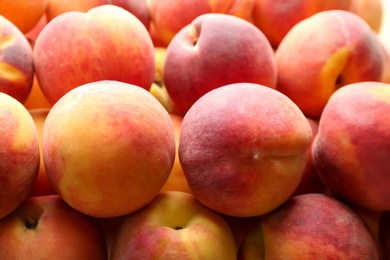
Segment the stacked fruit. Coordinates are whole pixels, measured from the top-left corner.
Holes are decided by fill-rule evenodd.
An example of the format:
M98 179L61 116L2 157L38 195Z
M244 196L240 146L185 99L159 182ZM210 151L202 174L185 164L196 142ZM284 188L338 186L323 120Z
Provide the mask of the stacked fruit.
M0 259L378 259L390 257L390 166L386 163L390 158L390 61L388 47L379 34L382 23L383 4L380 0L288 1L252 0L124 0L120 1L92 0L74 1L56 0L16 1L0 3L0 231Z

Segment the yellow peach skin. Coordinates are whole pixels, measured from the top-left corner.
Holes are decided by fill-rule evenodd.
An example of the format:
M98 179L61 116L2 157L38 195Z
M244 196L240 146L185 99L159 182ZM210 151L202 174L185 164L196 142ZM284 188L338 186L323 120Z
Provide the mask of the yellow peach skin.
M142 207L152 200L160 190L166 181L172 168L175 155L175 144L173 123L168 113L160 103L146 90L138 86L116 81L98 81L80 86L69 92L54 105L46 118L43 129L43 153L46 172L51 183L58 194L70 205L81 212L96 217L115 217L131 213Z
M278 71L278 78L277 89L286 95L296 103L307 117L318 119L330 96L339 88L348 84L363 81L381 81L384 68L384 57L382 47L377 36L363 19L351 12L339 10L332 10L318 13L296 24L283 39L275 54Z
M38 174L40 160L39 147L37 132L33 119L25 107L15 99L8 95L0 92L0 160L0 219L4 217L19 206L28 195L32 189Z
M228 225L220 215L202 204L192 195L184 192L183 192L172 191L161 193L148 205L136 212L127 216L124 220L114 239L110 259L114 260L123 259L213 259L235 260L237 251L233 234Z

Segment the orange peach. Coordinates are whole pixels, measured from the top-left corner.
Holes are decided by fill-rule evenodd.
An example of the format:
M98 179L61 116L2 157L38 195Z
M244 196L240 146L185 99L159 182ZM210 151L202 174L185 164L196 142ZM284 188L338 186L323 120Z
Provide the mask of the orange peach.
M12 1L0 1L0 14L7 19L13 23L22 33L26 33L34 27L38 22L42 16L45 12L47 5L48 0L14 0Z
M38 174L40 159L39 148L39 144L37 132L33 119L25 107L15 99L8 95L0 92L0 176L0 219L4 217L20 205L31 191L36 180Z
M209 0L184 0L180 1L174 0L168 0L164 1L158 0L147 0L148 6L150 11L151 21L155 31L161 41L167 45L180 30L192 22L198 16L208 13L222 13L232 15L250 21L252 16L252 11L254 0L219 0L215 1Z
M45 120L50 110L51 109L45 108L40 109L35 109L29 110L29 112L34 121L37 131L39 143L40 159L39 173L35 182L32 190L29 195L32 196L40 196L56 194L54 189L48 179L45 169L42 150L42 131Z
M360 82L345 86L334 93L327 104L319 122L319 129L312 148L314 164L322 180L332 195L353 205L372 211L381 211L390 210L390 191L388 187L390 180L390 166L388 162L390 158L390 116L388 112L390 108L390 84L378 82Z
M307 117L318 119L330 97L338 88L348 84L363 81L381 81L384 67L384 60L382 47L377 36L363 19L352 12L340 10L332 10L318 13L296 24L283 39L275 53L278 72L278 80L277 89L286 95L296 103Z
M34 49L34 62L37 78L42 91L50 103L54 104L59 98L72 89L83 84L100 80L115 80L136 85L149 90L153 82L155 70L154 49L149 33L143 24L134 15L122 8L114 5L103 5L90 9L87 13L77 12L68 12L58 16L49 22L40 33L36 41Z
M22 103L27 99L32 87L34 74L33 53L30 44L22 32L11 22L2 16L0 16L0 91L13 97Z
M82 213L96 217L115 217L131 213L146 205L157 195L167 179L174 163L175 149L174 129L172 121L168 113L160 103L146 90L138 86L116 81L98 81L79 86L66 94L51 108L46 118L43 129L43 154L46 172L51 183L58 194L71 206Z
M71 208L57 195L29 197L13 212L5 218L0 220L0 259L29 259L33 260L48 259L91 259L102 260L107 259L107 250L103 234L93 219Z
M209 91L227 84L242 82L261 84L272 88L276 87L277 72L273 50L267 39L259 29L247 21L231 15L213 13L209 13L197 17L192 22L177 33L167 48L163 68L163 81L174 104L185 113L193 105L196 100Z
M307 119L293 102L280 92L262 85L251 83L235 83L212 90L200 98L196 102L185 115L181 127L179 147L179 158L189 186L196 198L212 209L226 215L240 217L249 217L265 214L275 209L287 200L297 187L302 177L306 160L306 152L312 140L312 131Z
M352 0L331 0L323 1L301 0L286 1L284 0L255 0L253 11L253 22L266 36L272 45L276 50L282 40L291 29L294 26L301 21L317 13L328 10L333 10L337 9L342 10L350 10Z
M161 192L168 191L181 191L189 193L193 193L189 187L181 165L179 160L178 151L180 135L181 123L182 125L183 118L182 116L174 114L170 114L174 127L175 133L176 152L175 156L175 160L170 174L167 180L161 190Z

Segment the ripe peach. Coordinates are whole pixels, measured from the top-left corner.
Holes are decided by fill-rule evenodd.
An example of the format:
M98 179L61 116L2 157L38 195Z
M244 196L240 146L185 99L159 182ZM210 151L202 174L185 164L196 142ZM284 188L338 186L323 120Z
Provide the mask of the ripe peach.
M34 27L38 22L44 13L47 6L48 0L14 0L12 1L0 1L0 14L14 24L22 33L26 33Z
M280 92L262 85L251 83L235 83L215 89L207 93L196 102L185 115L181 127L179 147L179 158L189 186L196 197L207 206L222 214L240 217L245 217L261 215L271 211L286 201L298 186L305 168L306 152L312 140L312 131L307 119L293 102Z
M87 13L77 12L68 12L56 17L46 25L37 38L34 49L34 61L37 78L42 91L52 105L62 96L70 90L85 83L101 80L115 80L136 85L149 90L153 82L155 70L154 49L149 33L143 24L131 13L115 5L104 5L91 9Z
M319 130L312 147L313 161L318 173L332 195L342 200L365 209L373 211L381 211L390 210L390 191L388 187L390 180L390 166L388 162L390 158L390 116L388 112L390 108L390 84L378 82L360 82L345 86L334 93L327 104L319 122Z
M148 203L156 196L166 181L172 168L175 155L175 144L173 123L168 113L160 103L146 90L137 86L117 81L97 81L80 86L65 94L51 109L45 121L43 129L43 154L46 172L51 183L58 194L71 206L81 212L96 217L116 217L134 212Z
M182 111L186 112L196 100L209 91L227 84L245 82L261 84L272 88L276 88L276 65L273 51L267 39L261 31L252 24L245 20L231 15L223 14L209 13L197 17L192 23L183 28L172 40L167 48L163 68L163 81L173 102Z
M22 103L27 99L32 87L34 74L33 55L30 44L24 35L13 23L2 16L0 16L0 87L0 91L13 97Z
M89 259L102 260L107 259L107 250L103 234L93 219L71 208L57 195L43 196L29 197L13 212L5 218L0 220L0 259L28 259L32 260L51 259Z
M31 191L35 182L38 173L40 160L39 147L37 132L33 119L25 107L15 99L8 95L0 92L0 176L0 219L4 217L19 206Z
M278 80L277 89L286 95L298 105L305 115L314 119L319 118L326 103L335 90L347 84L363 81L381 81L384 65L383 51L377 36L362 18L351 12L340 10L332 10L318 13L296 24L283 39L275 53L278 72Z
M124 220L114 239L110 257L111 260L125 259L212 259L235 260L237 251L233 234L228 225L220 215L202 204L192 195L184 192L174 191L159 193L154 200L138 211L127 216Z
M49 108L43 108L41 109L36 109L28 110L30 114L34 121L37 131L38 138L39 142L40 160L39 170L37 178L35 182L32 190L29 195L32 196L40 196L56 194L54 189L48 179L45 169L43 157L42 146L42 132L44 123L47 116L50 110Z
M183 28L192 22L198 16L208 13L220 13L232 15L246 20L251 21L252 17L252 9L254 4L254 0L216 0L218 1L210 0L184 0L180 1L174 0L167 0L163 1L159 0L147 0L148 6L150 11L151 21L155 31L161 41L168 45L175 35Z
M255 0L253 11L253 22L266 36L272 45L276 50L282 40L291 29L294 26L301 21L317 13L328 10L333 10L337 9L342 10L350 10L352 0L331 0L323 1L301 0L286 1L284 0Z
M380 260L380 254L376 242L364 222L357 213L343 203L331 197L321 194L312 194L301 195L291 198L279 208L264 216L244 241L239 251L239 259L300 259L304 260L319 259L361 259Z

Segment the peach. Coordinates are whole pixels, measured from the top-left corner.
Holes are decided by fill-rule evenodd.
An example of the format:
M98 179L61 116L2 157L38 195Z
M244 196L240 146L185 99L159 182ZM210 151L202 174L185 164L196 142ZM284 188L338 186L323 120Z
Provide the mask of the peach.
M313 161L318 173L332 195L353 205L372 211L381 211L390 210L390 191L387 184L390 183L389 166L390 155L388 151L390 147L390 118L388 112L390 108L390 85L379 82L360 82L345 86L334 93L327 104L319 122L319 129L312 148Z
M275 209L287 200L297 187L302 177L306 160L306 152L312 140L312 131L307 119L293 102L280 92L262 85L251 83L236 83L223 86L207 93L196 101L184 117L181 128L179 144L179 158L189 186L196 198L212 209L226 215L240 217L249 217L265 214Z
M192 22L198 16L208 13L220 13L232 15L250 21L252 17L252 9L254 4L254 0L219 0L215 1L209 0L184 0L180 1L172 0L167 0L163 1L159 0L147 0L151 18L151 22L156 33L159 37L158 38L166 45L168 45L175 35L183 28Z
M34 74L33 53L30 44L24 35L13 23L2 16L0 16L0 91L13 97L22 103L27 99L32 87Z
M15 0L11 1L0 1L0 14L14 24L22 33L26 33L34 27L38 22L42 16L45 12L47 5L48 0Z
M138 86L116 81L98 81L82 85L65 94L51 109L44 123L42 139L45 168L50 182L57 193L70 205L77 210L85 214L102 218L117 217L134 212L149 203L158 193L166 181L174 163L175 149L174 129L172 121L168 113L160 103L146 90Z
M363 81L381 81L384 65L383 51L377 36L363 19L352 12L340 10L332 10L318 13L296 24L283 39L275 53L278 72L278 80L277 89L286 95L296 103L307 117L315 119L319 118L325 105L336 89L348 84Z
M313 141L318 132L318 121L308 118L307 119L312 129L313 137L312 141L306 152L306 165L300 182L298 186L292 195L293 196L309 193L326 193L326 187L320 178L316 169L313 162L312 155L312 147Z
M93 219L71 208L57 195L50 195L46 196L29 197L13 212L5 218L0 220L0 258L3 259L76 259L107 259L107 250L103 234Z
M168 178L164 185L161 189L161 192L168 191L180 191L190 193L192 193L191 189L190 189L185 176L179 159L178 152L181 125L183 120L182 116L174 114L170 114L174 126L175 136L176 150L174 163L172 169Z
M6 94L0 92L0 160L0 219L6 216L18 207L28 195L32 189L38 174L40 159L39 148L39 144L37 132L33 119L27 110L22 104L12 97Z
M197 17L192 23L183 28L172 40L167 48L163 68L163 81L172 100L179 109L185 113L193 105L196 100L209 91L224 85L241 82L255 83L275 88L277 75L274 53L267 39L261 31L252 24L245 20L231 15L213 13L209 13Z
M34 61L38 82L44 94L50 103L53 104L66 93L76 87L90 82L102 80L114 80L133 84L149 90L153 82L155 69L154 47L147 29L134 15L122 8L114 5L104 5L91 9L87 13L77 12L68 12L56 17L46 25L37 38L34 49Z
M44 164L42 148L42 131L45 120L50 110L49 108L43 108L41 109L34 109L28 110L30 114L34 121L37 131L38 138L39 142L40 160L39 170L38 175L31 192L30 192L29 196L40 196L56 194L54 189L48 179L45 168Z
M127 216L124 220L114 239L110 258L111 260L124 259L214 259L235 260L237 251L233 234L228 225L220 215L202 204L192 195L184 192L173 191L158 194L155 199L146 206L138 211Z
M276 50L282 40L291 29L299 22L319 12L330 10L350 10L352 0L331 0L323 1L301 0L292 0L288 1L282 0L255 0L253 11L253 22L266 36L272 45Z
M319 259L363 259L380 260L380 254L377 246L370 232L362 219L353 210L343 203L331 197L321 194L305 194L294 197L290 199L280 207L274 211L264 216L252 230L245 239L239 250L239 260L246 259L300 259L304 260Z

